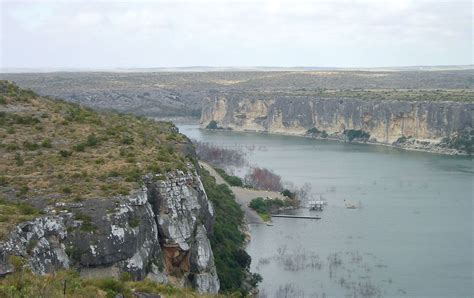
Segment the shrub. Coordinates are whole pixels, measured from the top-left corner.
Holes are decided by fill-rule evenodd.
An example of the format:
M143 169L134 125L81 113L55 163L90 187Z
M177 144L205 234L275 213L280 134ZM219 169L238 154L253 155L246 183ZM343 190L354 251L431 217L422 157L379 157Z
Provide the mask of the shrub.
M94 147L98 145L99 141L96 136L95 134L91 134L87 136L86 144L87 146Z
M264 199L260 197L257 197L259 198L252 199L249 205L249 207L258 212L265 213L267 212L267 205Z
M363 141L367 141L370 137L370 134L362 130L355 130L352 129L348 130L344 130L344 134L348 140L350 142L354 140L355 139L359 139Z
M26 150L33 151L37 150L39 147L40 146L36 143L31 143L28 141L24 141L23 146Z
M315 127L312 128L307 130L306 134L318 134L321 132Z
M207 124L206 129L214 130L215 129L220 129L220 128L215 120L211 120L213 121L210 121L208 125Z
M291 190L286 189L281 192L282 195L287 197L291 199L296 199L296 193L289 191Z
M52 148L52 144L50 139L45 139L41 144L42 147L45 148Z
M245 176L245 184L257 189L260 189L274 191L282 191L283 188L282 183L281 176L278 175L267 169L263 168L256 167L251 169L250 169L249 173Z
M253 199L252 199L249 205L249 207L256 211L259 215L264 221L269 221L270 219L270 214L273 212L278 211L279 207L290 206L291 204L292 203L288 201L284 201L280 199L264 199L260 197L257 198Z
M86 147L87 146L83 143L79 143L73 146L73 150L74 150L78 152L84 152Z
M66 158L72 155L72 152L71 152L67 150L60 150L59 153L62 157Z
M15 157L16 165L18 166L22 166L24 165L24 161L20 154L21 153L16 153Z
M201 160L205 161L218 166L241 166L246 164L245 153L241 150L225 148L219 146L204 142L193 140L193 144L195 145L196 153Z
M234 186L242 187L243 186L243 182L242 179L236 176L228 175L223 169L219 168L215 168L215 169L218 173L229 185Z
M92 222L92 220L90 216L84 214L79 212L75 214L74 219L77 220L82 221L81 228L79 228L83 231L88 232L92 232L96 230L97 228Z
M140 222L138 218L134 217L131 217L128 221L129 226L133 228L134 228L138 227Z
M123 136L122 137L122 141L121 139L122 144L124 144L129 145L133 143L134 141L133 137L129 135L125 135Z
M222 293L241 292L244 297L247 294L243 288L243 284L247 274L246 271L250 260L250 256L245 256L247 253L243 250L244 242L244 236L239 227L243 224L244 215L240 207L236 202L233 194L229 188L225 185L217 185L214 178L210 176L206 170L202 169L201 174L202 179L205 190L215 209L215 222L210 240L214 255L216 267L220 282Z

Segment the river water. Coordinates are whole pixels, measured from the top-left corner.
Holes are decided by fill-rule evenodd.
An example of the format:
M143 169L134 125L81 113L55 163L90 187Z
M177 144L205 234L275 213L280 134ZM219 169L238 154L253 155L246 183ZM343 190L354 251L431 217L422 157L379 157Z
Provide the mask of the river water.
M348 297L387 296L415 297L424 296L455 297L471 297L473 293L473 164L471 158L445 156L433 154L407 151L379 146L310 139L297 137L223 131L202 131L195 125L181 125L179 130L191 138L230 147L249 148L248 158L251 164L269 168L297 187L309 182L316 196L322 195L328 204L324 211L318 212L305 209L297 210L296 214L320 214L321 220L274 218L273 226L259 225L251 226L252 239L247 249L252 258L251 270L260 273L264 279L260 287L262 297L323 297L327 296ZM346 210L344 200L360 204L361 208Z

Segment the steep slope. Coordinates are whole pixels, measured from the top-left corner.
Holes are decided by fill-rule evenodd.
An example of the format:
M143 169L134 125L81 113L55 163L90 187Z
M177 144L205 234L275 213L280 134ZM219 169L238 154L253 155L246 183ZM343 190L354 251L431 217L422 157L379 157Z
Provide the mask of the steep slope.
M130 116L100 113L75 105L40 97L30 91L23 90L5 81L0 82L0 276L11 274L15 269L11 256L20 257L34 273L42 274L70 268L77 270L85 277L116 277L127 272L135 281L147 278L157 282L193 288L202 293L217 293L220 287L209 240L215 220L213 207L207 196L195 166L194 150L188 139L179 133L171 123L155 122Z
M386 144L411 149L451 154L464 154L472 152L472 112L474 108L474 94L469 90L445 91L399 91L387 92L347 91L321 91L316 94L308 94L304 92L289 94L284 92L278 93L251 93L239 92L219 93L208 97L201 116L202 127L218 127L244 131L254 131L297 135L337 139L347 141L359 141Z

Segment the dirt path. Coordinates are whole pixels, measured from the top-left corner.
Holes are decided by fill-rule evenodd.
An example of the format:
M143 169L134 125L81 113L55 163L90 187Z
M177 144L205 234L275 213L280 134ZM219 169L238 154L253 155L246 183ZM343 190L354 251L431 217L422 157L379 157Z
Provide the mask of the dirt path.
M210 165L204 162L200 161L199 164L209 172L216 180L217 184L226 184L233 192L235 196L237 202L241 207L245 214L245 219L248 224L262 224L264 223L260 217L255 211L248 207L248 205L252 199L259 197L265 197L278 198L283 199L283 197L280 193L276 192L268 191L264 191L239 187L231 186L213 169Z

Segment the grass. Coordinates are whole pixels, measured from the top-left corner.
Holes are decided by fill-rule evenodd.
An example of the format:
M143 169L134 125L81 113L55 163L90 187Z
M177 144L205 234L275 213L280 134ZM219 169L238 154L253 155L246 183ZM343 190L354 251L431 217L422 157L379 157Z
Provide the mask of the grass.
M188 146L186 138L177 132L170 122L158 122L128 115L122 115L115 113L99 113L87 108L64 102L40 97L30 91L21 89L7 81L0 81L0 95L4 102L1 106L9 109L0 111L0 153L2 157L0 171L8 183L7 188L17 190L25 186L35 190L33 195L39 197L54 194L63 202L77 197L86 198L98 198L129 193L140 186L140 177L147 172L161 173L171 169L182 168L190 159L181 153L183 147ZM103 187L111 183L108 174L114 172L113 181L117 187L111 188ZM64 191L64 185L68 186L68 191Z
M36 275L23 268L23 261L17 257L12 257L12 262L16 268L15 273L9 275L4 278L0 279L0 297L41 297L60 298L64 297L83 298L90 298L94 297L105 298L121 296L127 298L136 297L134 293L137 292L151 294L159 294L165 297L226 297L221 295L201 295L190 289L183 289L168 285L164 285L156 283L150 280L136 281L130 281L124 278L99 278L91 279L81 278L78 272L72 270L64 271L60 271L53 274L41 275Z
M102 198L106 199L116 196L126 195L141 187L143 175L149 173L162 173L176 169L186 169L185 165L193 159L182 153L189 144L185 136L178 133L175 127L169 122L158 122L134 116L114 113L96 112L90 109L73 104L41 97L28 90L24 90L7 81L0 81L0 95L4 102L0 107L0 155L2 159L0 166L1 183L0 198L14 192L17 198L32 200L47 198L49 204L61 202ZM4 215L2 210L3 222L0 226L0 235L4 234L12 223L31 218L16 212ZM93 231L94 227L86 223L82 227L88 231Z
M2 198L0 198L0 240L17 224L24 221L30 220L36 217L42 213L30 205L26 203L22 202L12 202Z
M258 212L257 213L264 222L270 222L271 220L271 216L267 211L261 212L260 211Z

